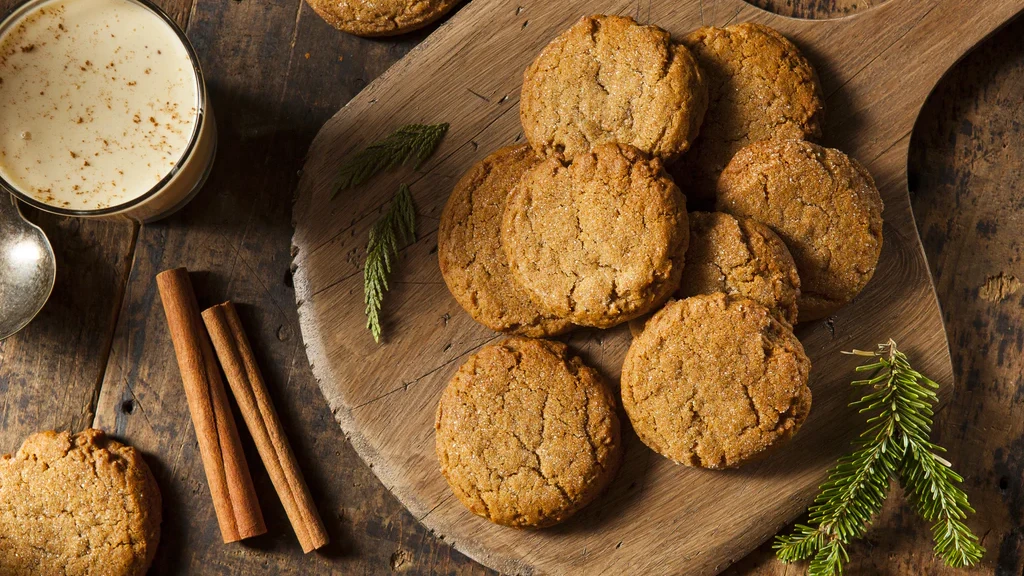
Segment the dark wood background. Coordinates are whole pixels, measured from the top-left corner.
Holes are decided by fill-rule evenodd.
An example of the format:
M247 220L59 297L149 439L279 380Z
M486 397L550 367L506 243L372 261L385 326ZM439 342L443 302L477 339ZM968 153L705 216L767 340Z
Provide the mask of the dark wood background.
M0 343L0 452L15 451L27 434L44 429L79 429L95 425L143 450L164 495L163 537L152 574L390 574L492 574L426 532L376 480L345 440L310 374L298 329L290 272L291 203L305 151L320 125L359 90L425 37L429 30L389 40L367 40L336 32L300 0L157 0L188 32L202 61L217 118L220 146L214 172L201 194L180 213L163 222L139 228L123 222L97 222L30 214L48 233L59 257L57 286L42 315L21 334ZM1024 19L1010 25L961 62L939 85L919 119L911 147L911 196L944 313L957 377L955 399L938 414L936 440L950 448L948 457L965 476L965 487L979 513L968 520L989 550L980 573L1021 576L1024 563L1024 303L1021 231L1024 227ZM202 307L230 298L238 304L277 405L333 541L324 551L303 556L246 432L241 432L270 533L242 544L221 544L154 279L156 272L175 266L190 267ZM896 496L863 542L853 548L849 574L944 574L950 572L932 558L929 529ZM791 16L828 17L870 8L876 2L849 0L758 0L757 4ZM776 562L766 545L730 569L730 573L768 576L802 572Z

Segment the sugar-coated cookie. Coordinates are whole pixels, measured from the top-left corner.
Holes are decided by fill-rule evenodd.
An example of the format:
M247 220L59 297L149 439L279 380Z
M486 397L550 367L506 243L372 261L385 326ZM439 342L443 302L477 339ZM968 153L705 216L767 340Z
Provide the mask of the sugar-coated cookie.
M341 31L360 36L390 36L405 33L425 26L442 17L454 7L461 0L306 0L310 7L328 23Z
M787 323L794 324L797 319L797 302L800 292L800 281L794 261L783 241L767 226L749 218L737 218L721 212L692 212L688 214L690 225L690 240L680 287L676 294L680 298L718 292L747 297L763 305Z
M472 512L499 524L522 528L541 528L564 521L594 499L614 477L621 459L620 427L613 396L596 371L584 365L563 343L514 337L485 347L465 361L443 393L437 410L435 428L436 450L442 472L456 496Z
M519 181L506 205L502 230L502 243L516 281L530 293L533 299L555 316L565 318L578 325L607 328L649 312L665 301L679 286L689 234L684 197L663 169L661 162L630 146L604 143L568 162L554 157L536 166Z
M629 348L622 370L621 387L623 404L636 433L648 447L678 463L705 468L726 468L740 465L794 435L810 412L811 394L807 384L811 364L789 326L779 321L763 306L749 299L717 293L671 302L649 320Z
M800 322L827 317L852 300L873 276L882 248L882 200L871 176L863 166L838 150L825 148L806 141L791 140L754 143L737 153L720 177L717 190L718 210L759 221L767 225L783 239L794 258L801 281L801 292L798 302Z
M524 144L500 149L474 165L457 183L442 213L438 234L438 257L443 278L455 299L475 320L494 330L534 337L557 335L571 329L571 323L546 312L531 299L528 293L514 282L500 240L501 223L508 195L523 175L539 162L529 145Z
M671 42L668 33L658 27L639 25L630 17L596 15L586 16L551 42L525 72L520 105L521 120L526 137L540 155L560 154L568 159L586 152L593 146L608 142L628 144L652 155L666 159L675 158L687 150L697 134L707 106L708 94L702 73L687 47Z
M108 438L101 430L89 429L74 435L67 432L42 432L29 436L16 454L0 456L0 573L6 576L64 574L96 576L140 576L146 573L153 559L160 537L161 499L158 487L148 467L137 450Z

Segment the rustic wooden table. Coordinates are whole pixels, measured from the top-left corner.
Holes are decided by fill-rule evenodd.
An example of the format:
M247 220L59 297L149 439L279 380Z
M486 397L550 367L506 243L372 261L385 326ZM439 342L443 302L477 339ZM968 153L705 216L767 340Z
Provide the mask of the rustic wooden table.
M42 315L21 334L0 343L0 452L14 451L25 436L37 430L100 427L144 451L165 497L163 535L153 574L343 573L492 574L427 533L378 482L347 443L310 374L299 333L290 273L291 202L304 152L320 125L359 90L425 37L429 30L389 40L365 40L339 33L322 22L301 0L157 0L186 29L202 61L217 117L220 147L214 172L203 191L184 211L161 223L139 227L123 222L96 222L29 214L47 231L58 254L57 286ZM914 208L944 312L958 383L954 400L937 416L937 438L966 477L965 486L979 513L969 520L989 550L982 573L1021 575L1024 560L1024 294L1015 276L1024 277L1024 145L1024 23L1022 19L993 37L954 69L932 96L919 121L912 146L911 183ZM249 438L242 434L270 533L242 544L221 544L153 275L176 266L189 266L203 307L230 298L239 306L278 408L333 541L319 553L303 556ZM932 556L929 531L897 497L853 554L849 574L945 574ZM793 16L826 17L868 8L878 0L758 0L760 4ZM730 573L768 575L788 573L765 546L730 569ZM0 0L5 11L15 2Z

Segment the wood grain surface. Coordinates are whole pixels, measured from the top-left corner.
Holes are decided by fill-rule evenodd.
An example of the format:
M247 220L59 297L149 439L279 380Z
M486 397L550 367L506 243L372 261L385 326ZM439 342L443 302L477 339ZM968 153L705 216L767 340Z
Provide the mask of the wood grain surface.
M217 112L221 148L211 183L183 214L136 232L131 225L31 216L46 229L58 252L58 285L43 314L24 333L0 343L0 452L15 450L27 434L44 428L79 429L94 422L143 449L165 496L164 533L153 574L490 574L429 533L392 497L351 449L314 382L299 337L289 277L290 203L305 150L320 125L370 81L420 41L427 32L390 41L366 41L335 32L298 0L159 1L186 27L202 59ZM922 113L911 146L911 179L915 211L945 315L958 387L951 403L938 415L937 436L966 477L966 487L980 513L969 521L990 549L980 574L1019 575L1024 567L1024 354L1024 291L1014 291L1012 278L1024 279L1020 240L1024 155L1021 120L1024 78L1024 22L1016 21L959 64L940 84ZM255 463L252 475L272 533L246 544L221 545L153 279L155 272L177 265L192 266L201 306L231 298L237 302L274 399L333 540L327 551L303 556L265 472ZM947 574L930 553L930 535L897 498L854 553L849 574ZM766 6L799 17L828 17L864 10L878 1L780 0ZM734 567L734 574L797 574L762 549ZM242 431L248 459L259 462L251 441Z

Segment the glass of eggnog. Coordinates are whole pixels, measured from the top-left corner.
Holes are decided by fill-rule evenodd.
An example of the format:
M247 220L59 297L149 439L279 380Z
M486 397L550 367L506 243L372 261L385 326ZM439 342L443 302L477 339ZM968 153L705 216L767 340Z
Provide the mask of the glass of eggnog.
M140 222L159 220L184 206L201 188L213 164L218 137L201 70L193 48L181 30L163 11L145 0L27 0L0 23L0 184L26 204L57 214L84 217L124 216Z

